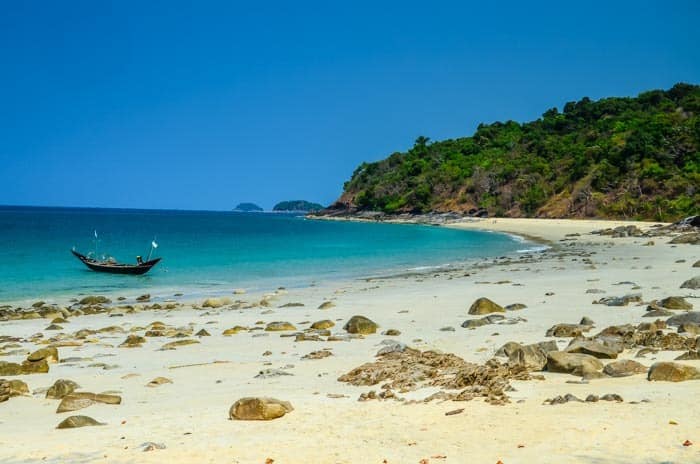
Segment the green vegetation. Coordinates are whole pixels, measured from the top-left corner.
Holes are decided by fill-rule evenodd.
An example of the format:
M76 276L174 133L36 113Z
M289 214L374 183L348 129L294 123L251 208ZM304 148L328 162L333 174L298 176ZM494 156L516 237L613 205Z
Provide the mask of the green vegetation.
M239 203L233 211L236 212L260 212L265 211L261 207L253 203Z
M284 201L277 204L273 207L273 211L291 211L308 212L319 211L325 208L320 204L306 201L304 200L295 200L293 201Z
M491 214L507 216L568 217L605 217L667 220L698 213L700 201L700 85L678 84L667 91L655 90L642 93L635 98L608 98L597 101L584 97L580 101L567 103L561 112L555 108L546 111L540 119L522 124L510 121L479 125L473 136L431 143L427 137L419 137L412 148L404 153L395 153L379 162L361 164L344 187L344 193L334 206L383 211L387 213L440 211L466 212L475 208L486 208Z

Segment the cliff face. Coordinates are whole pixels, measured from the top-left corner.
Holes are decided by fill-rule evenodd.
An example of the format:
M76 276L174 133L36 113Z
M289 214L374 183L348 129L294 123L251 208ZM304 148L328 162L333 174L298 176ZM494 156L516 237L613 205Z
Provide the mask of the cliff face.
M561 112L555 108L546 111L540 119L522 124L512 121L481 124L472 136L431 143L426 137L419 137L413 147L406 152L393 154L379 162L361 164L345 184L343 194L327 211L380 211L391 214L400 213L449 212L472 213L484 209L493 215L517 217L598 217L650 219L661 220L696 214L700 203L700 85L678 84L670 89L645 92L633 98L607 98L595 102L587 98L566 104Z

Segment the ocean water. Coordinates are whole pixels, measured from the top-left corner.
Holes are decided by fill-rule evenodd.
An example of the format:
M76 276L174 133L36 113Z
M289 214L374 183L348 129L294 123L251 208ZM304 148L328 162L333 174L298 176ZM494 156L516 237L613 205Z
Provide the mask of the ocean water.
M148 292L154 295L171 295L175 290L190 295L223 293L239 287L263 290L284 286L291 287L335 279L391 274L459 263L476 258L505 255L527 247L522 241L503 234L454 230L441 227L309 220L299 216L283 214L252 214L225 212L65 208L0 207L0 304L42 298L66 298L88 293L133 295ZM97 273L89 270L70 253L72 247L86 254L97 250L98 256L112 256L120 262L135 262L135 255L147 256L153 238L159 245L154 254L164 260L144 276L125 276Z

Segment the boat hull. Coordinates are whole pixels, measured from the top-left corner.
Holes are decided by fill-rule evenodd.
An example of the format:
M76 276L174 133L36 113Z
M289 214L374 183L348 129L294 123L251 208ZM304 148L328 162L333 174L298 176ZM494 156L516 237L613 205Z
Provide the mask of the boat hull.
M71 253L90 269L94 271L115 274L138 275L145 274L155 266L161 259L160 257L143 263L134 265L122 264L112 264L99 262L73 250L72 249Z

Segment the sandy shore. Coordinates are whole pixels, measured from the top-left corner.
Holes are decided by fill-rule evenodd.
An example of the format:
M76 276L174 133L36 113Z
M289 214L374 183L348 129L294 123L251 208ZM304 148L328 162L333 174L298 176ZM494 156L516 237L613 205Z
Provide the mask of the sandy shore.
M562 350L571 339L545 337L545 332L556 323L577 323L585 315L596 323L589 336L611 325L645 322L646 303L617 307L591 303L596 298L640 292L645 302L679 294L700 309L699 291L678 288L684 280L700 275L700 269L691 267L700 257L700 246L667 244L669 238L653 238L654 246L644 246L649 238L614 238L588 234L593 230L622 224L598 221L523 220L487 219L450 226L522 234L548 241L554 246L543 253L480 261L467 268L421 276L337 282L280 293L270 300L271 306L246 309L197 309L188 304L175 310L148 310L113 318L106 314L70 318L60 332L72 334L79 330L118 326L120 331L93 334L79 346L59 348L61 358L85 358L51 365L49 373L17 376L35 393L0 403L0 463L51 462L151 463L170 462L217 463L265 463L268 458L277 463L592 463L700 463L700 379L676 383L647 381L645 373L622 378L600 378L581 383L575 375L543 372L544 380L511 381L510 403L496 407L479 398L466 402L442 401L408 404L392 400L357 401L361 394L381 387L353 386L336 380L351 369L373 360L384 339L395 339L417 349L453 353L472 363L486 363L506 341L528 343L554 339ZM301 330L311 322L330 318L337 324L331 332L343 334L342 325L356 313L378 322L381 331L398 328L402 335L389 337L378 333L349 341L299 341L276 332L243 332L225 338L221 331L236 325L255 327L257 322L288 321ZM45 399L42 390L58 379L72 379L89 392L115 391L123 398L120 405L97 404L73 413L55 413L58 400ZM244 396L267 396L289 401L295 410L273 421L238 421L227 418L230 405ZM211 337L188 337L201 343L160 352L159 347L176 339L149 336L140 348L118 348L130 332L138 333L155 321L196 332L206 328ZM460 328L473 301L484 296L502 305L522 302L527 308L504 315L523 318L516 324L496 324L470 329ZM0 322L0 335L28 338L41 331L47 339L58 332L44 330L50 323L45 319ZM625 401L544 405L544 400L569 393L584 399L588 394L618 393ZM55 425L71 414L85 414L107 425L58 431ZM673 360L681 351L660 351L635 359L638 349L627 349L618 358L636 360L647 366L657 361ZM436 390L427 388L400 394L407 400L425 398ZM301 359L305 354L327 348L333 355L322 359ZM145 384L159 375L173 381L152 389ZM290 375L256 378L263 369L277 369ZM139 446L145 442L162 443L166 448L145 452ZM45 345L22 341L21 348L28 352ZM2 361L22 362L24 354L1 356ZM258 302L263 296L248 294L230 297ZM325 300L336 305L327 310L316 309ZM462 413L446 416L446 412L462 408ZM700 361L682 361L699 368ZM652 224L633 223L644 230ZM592 288L605 294L585 293ZM279 306L297 302L304 306Z

